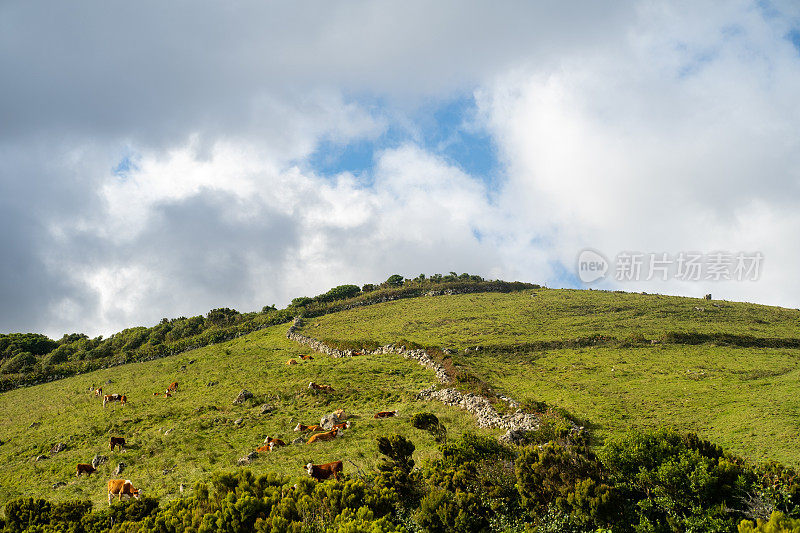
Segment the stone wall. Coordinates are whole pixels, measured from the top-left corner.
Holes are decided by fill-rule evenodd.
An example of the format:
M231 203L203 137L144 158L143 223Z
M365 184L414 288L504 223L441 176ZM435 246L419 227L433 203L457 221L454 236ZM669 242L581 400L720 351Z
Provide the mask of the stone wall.
M485 397L471 393L465 393L449 388L439 388L435 385L419 392L418 398L424 400L436 400L450 406L456 406L476 416L479 427L504 429L508 431L502 439L513 442L516 435L521 432L539 429L539 419L536 415L521 411L515 401L504 396L499 397L513 408L518 410L514 413L501 415ZM413 360L434 371L440 383L449 384L451 380L442 366L437 363L426 351L421 349L410 350L394 345L385 345L371 352L359 352L367 354L385 354L394 353ZM316 351L336 358L357 356L352 350L341 350L330 347L321 341L301 334L297 330L303 323L298 317L287 333L287 338L310 347Z

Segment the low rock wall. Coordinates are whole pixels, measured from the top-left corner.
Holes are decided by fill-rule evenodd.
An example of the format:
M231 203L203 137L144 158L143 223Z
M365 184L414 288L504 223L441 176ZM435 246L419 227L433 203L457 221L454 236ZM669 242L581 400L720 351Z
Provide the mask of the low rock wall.
M418 398L424 400L436 400L450 406L456 406L467 411L475 416L479 427L488 428L498 428L508 430L505 440L513 440L510 436L520 432L538 429L540 420L536 415L519 411L515 413L501 415L485 397L471 393L465 393L449 388L441 389L435 386L420 391ZM394 345L384 345L371 352L358 352L369 354L385 354L394 353L413 360L434 371L440 383L447 384L452 382L446 371L425 350L419 349L410 350ZM321 341L301 334L296 330L303 323L297 318L286 334L289 339L308 346L314 350L335 358L352 357L357 355L351 350L341 350L330 347ZM517 408L518 404L510 398L500 397L513 408Z

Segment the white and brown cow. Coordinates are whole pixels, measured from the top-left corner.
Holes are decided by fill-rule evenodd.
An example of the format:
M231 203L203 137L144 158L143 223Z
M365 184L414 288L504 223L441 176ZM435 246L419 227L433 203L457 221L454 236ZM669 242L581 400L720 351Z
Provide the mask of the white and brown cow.
M293 430L297 432L318 431L326 431L323 427L319 425L305 425L299 422Z
M309 462L306 466L307 471L310 476L318 481L322 481L333 477L339 481L339 477L343 470L343 465L342 461L336 461L330 463L315 465Z
M114 495L121 501L124 494L127 498L133 497L139 500L140 494L140 490L134 488L130 480L112 479L108 483L108 500L110 505Z
M127 400L126 396L114 393L116 394L104 395L103 400L103 406L105 407L107 403L119 402L123 406L126 404Z
M397 416L398 411L396 410L394 411L381 411L375 414L374 417L376 419L386 418L393 417Z

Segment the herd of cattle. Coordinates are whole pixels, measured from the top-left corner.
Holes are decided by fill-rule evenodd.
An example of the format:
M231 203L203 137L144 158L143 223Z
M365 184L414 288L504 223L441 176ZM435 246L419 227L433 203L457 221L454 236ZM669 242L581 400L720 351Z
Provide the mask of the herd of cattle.
M308 434L307 444L312 444L316 442L329 441L342 436L345 429L350 429L351 424L350 420L332 425L331 429L327 430L320 425L305 425L299 422L293 431ZM342 460L329 463L317 465L308 462L306 469L309 476L319 481L327 480L333 477L338 480L343 470ZM141 490L134 488L131 480L112 479L107 483L109 505L116 495L120 501L123 497L139 499ZM94 397L102 397L104 409L108 403L119 402L122 407L128 402L124 394L112 394L104 395L102 387L94 389ZM284 440L267 436L263 446L257 447L256 452L272 452L279 447L288 445ZM79 463L76 467L76 476L80 477L82 473L89 476L97 470L92 464ZM126 445L125 438L111 436L109 442L112 452L117 448L123 452ZM312 390L324 392L334 392L333 387L310 382L308 388ZM178 382L172 382L163 393L164 397L171 397L178 389ZM375 413L374 418L379 419L397 416L397 410L393 411L382 411ZM342 408L332 413L336 420L344 420L346 416ZM312 355L302 355L301 360L313 360ZM291 365L299 363L294 359L290 359L286 364ZM162 395L159 391L153 395Z

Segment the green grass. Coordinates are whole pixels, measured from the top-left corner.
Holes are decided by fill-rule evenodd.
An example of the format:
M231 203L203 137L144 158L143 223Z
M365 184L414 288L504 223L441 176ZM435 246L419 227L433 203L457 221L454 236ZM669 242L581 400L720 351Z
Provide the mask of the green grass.
M292 431L297 422L318 423L321 415L341 407L352 417L353 427L337 442L285 447L274 453L264 454L250 466L256 473L273 472L302 477L305 463L347 459L368 470L376 465L379 459L374 438L400 431L417 444L417 461L438 453L430 436L409 426L409 415L425 409L436 413L454 434L477 429L470 415L457 409L415 400L415 393L434 382L434 375L417 364L392 355L335 360L315 353L315 360L291 367L284 362L310 350L285 339L285 324L257 332L232 341L149 362L130 364L0 394L0 505L13 498L23 496L46 497L55 501L86 497L98 504L106 500L105 484L119 461L128 465L122 476L141 486L147 495L165 498L177 497L180 483L190 488L196 480L207 479L212 471L236 469L236 460L259 447L267 434L290 441L298 435ZM92 478L75 478L75 463L89 462L97 452L110 458ZM104 408L89 390L102 384L105 393L126 393L129 405ZM109 451L108 441L111 436L125 436L130 446L125 452ZM335 394L315 394L307 390L309 380L333 385ZM32 461L38 454L46 454L58 441L67 444L68 449L40 462ZM245 387L257 396L242 407L231 405L234 398ZM373 420L374 411L398 409L401 415L398 419ZM172 399L152 395L178 380L179 390ZM270 403L277 408L273 414L259 415L261 403ZM52 491L52 483L64 481L67 485ZM355 471L353 465L346 462L345 471ZM240 426L233 425L237 418L244 418Z
M655 338L669 331L711 333L731 333L761 337L800 338L800 311L746 303L713 301L670 296L557 289L538 289L506 294L489 293L428 297L384 303L333 314L311 320L303 331L318 338L337 339L364 339L386 343L404 339L426 345L461 348L479 345L510 344L548 340L559 340L598 335L609 335L621 339L635 335Z
M773 459L796 466L800 465L800 349L741 348L729 346L637 343L595 347L534 350L514 347L525 343L604 335L622 340L629 338L659 339L669 332L725 333L767 338L794 339L800 337L800 311L743 303L708 301L690 298L604 292L546 289L510 294L480 294L437 297L387 303L312 319L302 331L317 338L348 341L368 339L382 344L407 340L424 345L457 348L452 362L500 391L525 402L545 401L590 422L598 442L629 429L667 425L690 430L754 461ZM494 346L492 350L464 352L463 348Z

